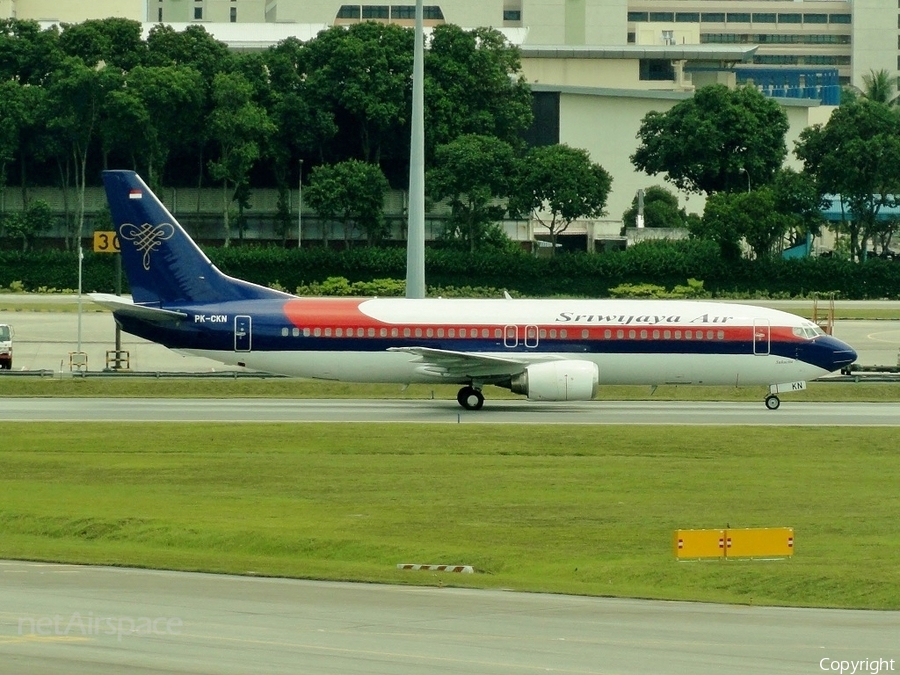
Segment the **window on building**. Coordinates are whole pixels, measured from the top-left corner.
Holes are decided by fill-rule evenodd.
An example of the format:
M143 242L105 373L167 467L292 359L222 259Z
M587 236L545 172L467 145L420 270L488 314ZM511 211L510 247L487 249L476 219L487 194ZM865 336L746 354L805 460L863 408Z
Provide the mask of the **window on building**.
M802 21L802 15L798 13L779 13L777 18L779 23L791 23L800 24Z
M803 16L803 22L806 24L826 24L828 19L827 14L821 13L805 13Z
M675 76L674 69L671 61L662 59L641 59L639 66L639 79L643 81L674 81Z
M230 10L230 22L232 23L236 23L237 21L237 8L235 7L231 7Z
M391 6L391 20L415 20L415 12L416 8L413 4L412 6Z
M360 19L360 13L361 9L359 5L342 5L337 14L337 19Z
M704 12L701 16L701 22L708 23L725 23L725 13L721 12L717 12L711 13Z
M700 16L699 12L677 12L675 15L675 22L681 22L700 23Z
M649 12L649 22L674 22L674 12Z
M203 8L201 7L194 7L194 20L202 20L203 16Z
M635 32L628 32L627 35L627 44L635 44L636 40L636 36Z
M726 21L729 23L751 23L751 17L750 13L735 13L729 12L726 16Z
M521 10L503 10L503 20L507 22L521 22L522 19L521 14Z
M162 22L163 20L163 8L161 7L159 8L158 9L158 22Z
M440 7L438 6L423 6L423 20L442 21L444 20L444 16Z
M851 24L851 14L829 14L829 23L836 24Z
M776 23L776 13L753 13L752 18L752 23Z
M385 20L389 19L389 7L386 5L371 5L367 6L362 6L362 20L370 20L381 19Z
M648 21L648 13L646 12L633 11L627 13L627 20L630 22L644 22Z

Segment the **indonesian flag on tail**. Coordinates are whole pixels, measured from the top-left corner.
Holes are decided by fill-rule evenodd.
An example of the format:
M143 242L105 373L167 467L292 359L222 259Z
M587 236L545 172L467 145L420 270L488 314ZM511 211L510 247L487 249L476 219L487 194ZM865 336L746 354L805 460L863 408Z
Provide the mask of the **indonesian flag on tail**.
M132 199L142 199L142 194L141 190L137 189L132 189L129 193L129 198Z

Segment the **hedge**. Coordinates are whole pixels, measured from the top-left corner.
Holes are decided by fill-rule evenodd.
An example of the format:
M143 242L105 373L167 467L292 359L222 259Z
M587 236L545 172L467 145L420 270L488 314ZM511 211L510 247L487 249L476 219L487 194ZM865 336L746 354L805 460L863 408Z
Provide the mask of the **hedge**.
M623 284L655 284L669 289L698 278L714 297L788 297L833 292L843 299L900 299L900 263L875 258L860 264L834 258L776 259L758 261L722 259L715 245L700 241L646 242L620 252L596 254L562 254L552 258L537 258L525 253L470 253L441 249L426 249L426 282L431 286L456 287L485 287L510 290L531 297L559 295L608 298L610 289ZM320 283L330 277L343 277L352 282L405 278L406 251L401 248L356 248L345 252L318 247L287 249L272 247L209 248L206 252L216 265L228 274L265 285L274 285L291 290L305 284ZM42 251L27 253L0 251L0 290L19 282L25 290L52 289L73 289L77 287L77 258L74 252ZM84 262L84 291L112 292L115 285L113 256L86 252Z

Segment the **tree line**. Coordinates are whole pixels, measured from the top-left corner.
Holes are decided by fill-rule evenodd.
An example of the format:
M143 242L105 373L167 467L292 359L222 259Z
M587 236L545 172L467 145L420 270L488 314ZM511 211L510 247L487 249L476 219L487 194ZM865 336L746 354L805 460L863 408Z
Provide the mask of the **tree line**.
M179 32L167 25L155 25L144 40L139 22L113 18L43 29L35 22L11 19L0 22L0 191L18 184L26 210L4 217L5 231L22 237L24 245L48 222L46 205L29 200L29 185L57 185L78 195L70 225L70 243L84 236L84 186L98 182L100 169L129 167L141 173L155 191L165 185L221 185L225 244L236 230L241 237L254 186L276 187L280 193L276 218L286 236L289 226L289 189L301 180L307 184L304 199L323 218L357 228L374 244L388 234L381 208L387 187L404 187L408 172L413 31L391 24L368 22L324 30L306 44L291 37L261 52L233 52L197 24ZM520 214L529 212L547 188L546 175L560 182L559 168L579 184L566 185L569 195L559 194L549 229L554 238L575 216L602 213L611 178L582 151L561 146L545 151L544 177L531 170L535 154L529 155L522 136L532 122L531 93L520 73L520 53L497 30L441 25L433 30L426 53L426 161L430 199L449 201L452 209L445 237L470 250L498 239L496 199L510 200Z
M651 112L643 118L638 135L640 145L630 159L635 167L651 175L665 174L666 180L681 190L705 195L707 199L703 216L690 216L678 210L675 196L659 186L648 192L647 212L649 226L685 226L695 238L716 241L724 258L733 260L742 256L744 243L754 259L767 258L820 233L826 224L822 209L839 207L842 218L831 225L839 236L839 253L855 261L865 260L870 252L886 255L899 221L886 215L885 209L900 206L900 113L887 72L871 72L865 79L865 91L846 90L843 101L826 123L804 128L792 151L802 163L802 171L785 168L787 117L774 100L766 98L750 85L732 90L718 84L698 90L693 97L664 112ZM623 218L633 221L635 206Z

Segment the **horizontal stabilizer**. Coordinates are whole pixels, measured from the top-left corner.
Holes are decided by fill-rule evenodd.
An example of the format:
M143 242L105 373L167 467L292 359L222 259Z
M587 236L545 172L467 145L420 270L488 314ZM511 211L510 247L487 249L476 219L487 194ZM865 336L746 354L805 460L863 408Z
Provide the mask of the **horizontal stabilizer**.
M176 321L180 321L188 317L186 313L136 304L119 296L99 293L94 293L89 295L92 301L111 310L116 313L147 321L159 323Z

